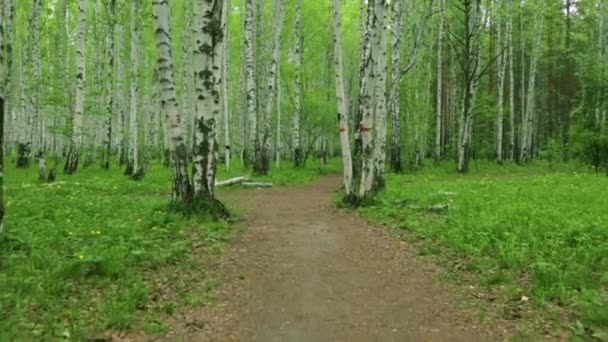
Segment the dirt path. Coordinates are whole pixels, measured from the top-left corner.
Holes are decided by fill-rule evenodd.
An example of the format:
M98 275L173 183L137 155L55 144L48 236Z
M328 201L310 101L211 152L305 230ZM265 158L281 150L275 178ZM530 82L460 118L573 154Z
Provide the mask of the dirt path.
M264 190L252 190L231 192L223 196L227 202L243 210L245 233L228 250L216 270L222 277L219 304L183 313L171 323L172 328L165 340L205 341L313 342L322 341L495 341L504 338L494 330L476 326L468 313L458 308L456 295L437 280L437 272L434 267L417 259L414 249L406 243L401 242L385 229L370 227L362 220L333 208L331 204L331 192L340 185L338 176L330 176L310 185Z

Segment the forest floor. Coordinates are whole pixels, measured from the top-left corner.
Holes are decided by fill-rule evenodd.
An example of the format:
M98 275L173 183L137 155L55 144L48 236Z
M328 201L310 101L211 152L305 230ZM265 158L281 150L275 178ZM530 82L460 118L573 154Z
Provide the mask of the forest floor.
M218 304L179 310L168 319L165 335L157 340L214 341L308 341L491 341L504 340L513 334L514 323L484 319L471 302L470 287L463 288L441 280L441 268L419 258L416 246L399 238L392 231L370 225L352 213L338 209L332 202L332 194L340 185L340 177L332 174L310 184L260 190L239 190L226 192L222 196L226 202L240 209L242 217L240 226L243 230L220 258L208 266L222 284L217 290ZM149 335L121 335L121 340L148 340Z

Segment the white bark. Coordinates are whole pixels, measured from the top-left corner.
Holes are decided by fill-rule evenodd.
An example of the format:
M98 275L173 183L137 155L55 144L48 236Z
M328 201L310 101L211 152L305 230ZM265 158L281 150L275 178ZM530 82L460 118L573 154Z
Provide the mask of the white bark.
M167 0L153 0L153 6L155 21L155 34L158 57L157 61L162 92L162 111L167 114L168 134L171 140L170 149L173 159L173 179L172 200L175 202L189 202L192 197L191 185L187 169L187 151L185 143L186 137L186 133L184 129L179 111L176 95L171 49L170 26L170 8Z
M133 175L137 173L139 169L138 128L139 127L138 116L139 75L139 35L137 21L139 9L139 0L132 0L131 5L130 32L131 39L130 60L130 97L129 132L128 165L128 170Z
M256 168L259 173L266 175L269 169L269 164L271 152L271 145L272 114L275 97L277 80L277 72L280 61L280 52L281 50L280 39L282 31L284 11L283 0L275 0L276 5L274 18L275 20L272 54L267 82L267 91L265 95L265 100L264 127L261 145L261 150L259 154Z
M524 119L522 122L522 143L520 161L525 163L534 157L532 155L532 150L535 116L535 85L538 60L540 53L541 41L543 25L543 14L539 7L535 12L534 22L535 20L534 36L530 61L528 85L528 89L526 108Z
M118 154L117 155L118 163L122 164L125 159L125 115L125 99L124 86L125 76L124 49L124 43L125 35L123 23L118 22L117 27L117 31L116 52L118 57L117 60L117 69L115 93L115 107L114 111L117 115L115 129L116 127L115 142Z
M300 129L301 121L302 102L301 88L302 66L302 41L302 33L301 14L302 0L296 0L295 17L295 42L294 59L295 57L294 66L294 108L293 135L294 163L296 167L301 167L302 159L301 127Z
M362 147L362 160L361 181L359 191L359 198L365 198L370 195L373 188L374 178L374 141L373 137L374 123L374 116L373 109L375 109L374 102L370 101L370 96L366 94L360 101L366 102L361 107L362 111L361 116L360 132ZM364 73L369 80L366 82L374 95L374 101L377 100L377 90L376 85L378 70L376 70L381 55L382 42L381 31L384 30L383 24L385 7L384 6L385 0L369 0L369 4L374 11L369 11L371 24L369 28L371 35L371 46L369 55L370 60L363 64L369 63Z
M80 152L82 144L83 136L82 132L83 128L83 119L85 92L85 43L86 21L86 10L87 0L79 0L78 13L78 21L76 37L76 66L77 70L76 75L76 83L75 106L73 122L72 137L70 151L66 165L65 172L69 174L74 173L78 166Z
M336 95L338 124L340 139L343 168L343 178L346 198L353 196L353 171L352 158L349 137L348 103L346 96L344 81L344 64L342 54L342 38L341 27L340 0L332 0L333 45L334 51L335 80L336 86Z
M197 0L198 4L195 13L197 19L196 30L195 68L197 104L195 132L195 145L193 153L194 167L193 184L195 198L213 199L216 167L216 156L217 148L215 120L219 117L221 110L220 92L223 81L221 73L222 53L222 29L224 24L222 15L224 4L224 0Z
M112 148L112 143L113 111L114 107L113 102L113 90L114 84L113 80L114 70L114 39L115 1L117 0L106 0L108 20L108 29L106 33L106 67L106 75L104 92L104 96L106 108L104 127L102 162L102 169L109 169L110 160Z
M442 103L443 87L443 39L445 16L445 0L440 0L440 20L438 34L437 59L437 78L436 119L435 152L435 160L438 161L442 159L442 148L441 139L443 130L442 126L443 118L442 110L443 111Z
M257 90L255 70L254 39L254 31L253 0L245 0L245 31L244 35L245 39L245 75L246 83L247 105L248 129L248 144L245 158L247 163L255 163L255 157L254 151L258 145L257 118Z
M393 0L391 12L392 16L391 34L392 32L391 84L388 106L388 111L391 115L392 123L391 158L392 169L396 172L402 172L401 149L401 121L400 106L401 74L400 76L402 45L402 11L401 6L403 0Z
M386 91L387 69L387 28L389 25L389 11L390 1L378 1L376 5L378 13L376 14L381 21L379 23L377 38L378 42L377 48L378 50L373 53L377 53L377 61L375 58L375 73L376 77L374 90L375 134L376 134L374 146L374 190L377 191L384 187L385 179L386 151L387 125L387 110Z
M31 26L32 42L31 59L32 63L31 96L31 100L33 112L33 123L35 128L33 140L33 150L35 157L43 159L45 135L45 119L41 112L41 71L40 48L40 43L41 5L41 0L34 0L32 10L32 28ZM39 167L45 163L39 163Z
M194 75L192 66L193 50L194 42L192 38L193 30L193 17L190 13L193 9L191 0L184 0L183 3L184 12L185 19L183 35L183 78L184 86L182 96L182 112L186 121L187 135L187 145L192 146L194 142L194 124L195 116L194 89Z
M508 52L509 74L509 127L510 131L509 138L509 158L512 162L515 157L515 93L514 64L514 48L513 25L513 18L512 1L508 1L508 15L507 26Z
M601 83L606 82L606 43L605 20L605 0L599 0L598 47L598 60L600 64L600 73L599 77ZM600 132L603 133L605 129L606 120L605 97L605 92L603 86L598 92L598 96L596 108L596 124L599 128Z
M499 53L498 62L498 115L496 121L496 127L497 141L496 150L498 163L502 163L504 158L503 140L504 132L504 91L506 67L506 56L503 52L502 44L507 40L503 38L502 24L502 20L498 19L497 37L498 37L496 45L498 46L497 53Z
M230 170L231 155L230 132L229 91L229 71L228 67L230 61L229 56L230 52L229 39L229 29L227 19L228 10L230 7L230 0L226 0L224 11L222 12L223 34L224 37L222 47L222 92L222 97L224 125L224 151L225 167L226 171Z
M6 48L10 38L7 34L7 25L6 21L9 16L8 12L11 4L6 0L0 0L0 234L4 233L4 215L5 211L4 202L4 127L7 105L8 91L6 79L9 74L9 68L10 50Z

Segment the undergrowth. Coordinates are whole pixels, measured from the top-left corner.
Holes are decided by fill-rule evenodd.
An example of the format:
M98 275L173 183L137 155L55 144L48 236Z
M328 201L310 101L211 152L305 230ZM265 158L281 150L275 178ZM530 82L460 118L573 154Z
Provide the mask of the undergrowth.
M35 168L17 170L10 166L6 171L5 196L7 212L5 228L7 233L0 237L0 340L52 340L61 339L80 340L99 337L109 330L142 329L150 333L159 333L165 329L161 318L185 305L204 304L213 300L211 290L218 285L201 267L201 258L212 258L220 251L229 234L229 225L202 217L187 217L169 209L171 170L155 164L141 181L130 180L114 165L110 172L94 167L79 170L74 176L58 175L57 183L50 185L38 183ZM334 159L322 171L315 165L296 170L286 164L279 170L272 169L270 175L254 180L269 181L278 185L309 182L322 173L339 169L339 164ZM237 167L227 173L218 167L218 180L243 175L247 172Z
M416 238L422 240L421 254L437 254L454 263L464 264L464 269L477 275L480 282L488 287L508 289L508 295L515 302L525 297L542 309L548 305L561 307L575 316L570 326L600 338L608 338L608 178L575 165L552 165L552 172L541 162L524 167L513 165L498 166L487 163L478 163L469 174L461 175L452 171L453 164L430 167L412 174L388 176L386 190L378 195L374 203L359 209L361 215L374 221L413 232Z

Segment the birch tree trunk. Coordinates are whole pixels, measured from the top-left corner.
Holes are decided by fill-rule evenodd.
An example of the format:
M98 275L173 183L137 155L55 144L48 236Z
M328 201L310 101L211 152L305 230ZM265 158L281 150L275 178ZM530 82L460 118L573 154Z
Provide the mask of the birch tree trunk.
M268 173L270 164L272 119L272 114L275 97L275 93L277 81L277 71L280 61L280 39L282 30L284 10L283 0L276 0L275 3L276 8L274 17L275 21L272 54L267 82L267 90L265 97L264 128L262 134L261 148L257 156L257 161L253 171L264 176Z
M391 85L388 106L388 110L391 116L392 126L391 157L391 167L394 172L398 173L403 170L403 165L401 157L401 137L402 133L401 128L400 101L401 78L400 71L401 66L402 34L402 12L401 8L402 0L393 0L391 12L392 17L391 34L392 39L391 74Z
M380 20L378 29L377 38L378 44L376 47L377 58L375 61L375 77L374 100L375 106L374 110L375 118L375 128L374 157L374 172L373 191L377 192L383 189L385 184L386 150L387 126L387 110L386 91L387 69L387 28L389 25L389 11L390 1L385 1L376 2L377 14L379 20Z
M77 70L76 75L76 84L75 105L70 149L64 169L65 174L72 174L77 171L82 143L83 117L85 93L85 43L86 21L86 10L87 0L79 0L78 5L78 20L76 38L76 66Z
M139 141L138 137L139 133L138 108L139 84L139 34L137 22L139 7L139 0L132 0L131 5L130 30L131 41L130 56L130 94L129 129L128 161L125 175L129 176L133 176L140 171L139 158Z
M509 138L509 160L514 162L515 156L515 140L516 136L515 125L515 90L514 67L514 46L513 23L513 16L512 1L508 1L508 13L507 28L508 50L509 76L509 127L510 131Z
M372 193L374 181L374 142L373 138L374 120L374 103L368 95L361 100L368 102L362 106L363 112L361 116L360 132L362 145L361 160L362 158L361 181L359 191L359 196L362 201L368 198ZM371 41L368 64L365 71L369 80L367 83L372 91L375 101L377 96L376 82L378 62L381 55L381 47L382 43L380 33L383 29L382 24L384 17L384 0L369 0L368 4L373 10L368 12L371 17L370 31L371 35Z
M599 74L600 83L606 82L606 55L605 51L606 47L605 16L605 0L599 0L598 47L598 60L600 64L600 76ZM606 118L606 110L604 106L605 96L605 91L604 87L600 87L597 97L596 110L596 125L598 126L600 133L604 133Z
M334 53L335 80L336 88L336 93L337 111L343 169L343 178L345 193L345 200L351 203L355 200L353 193L353 171L352 158L350 146L350 142L348 113L348 102L346 98L346 94L344 82L344 64L342 54L342 42L340 4L340 0L332 0L333 45Z
M361 169L363 161L363 132L362 125L364 118L369 118L371 114L371 107L372 103L370 89L373 89L370 82L372 79L372 67L371 46L372 42L371 33L374 16L373 12L374 8L374 0L360 0L360 20L365 22L360 24L360 51L358 107L355 117L355 138L353 156L353 169L354 177L359 177L363 171Z
M112 150L112 139L114 100L113 96L114 84L113 80L114 68L114 46L115 4L115 0L106 0L108 23L108 30L106 33L106 86L104 90L104 98L106 102L105 134L101 165L102 169L106 170L110 168L110 161Z
M7 19L10 15L8 14L9 8L12 4L7 0L0 0L0 234L4 233L4 216L5 212L4 201L4 127L6 116L5 112L8 95L8 90L6 81L9 74L9 60L11 57L9 53L10 49L7 49L7 45L9 44L10 38L7 34Z
M116 132L115 137L117 152L117 160L120 167L126 162L127 156L125 145L125 126L126 121L125 108L125 100L124 85L125 77L124 50L124 44L125 34L123 25L120 21L117 25L117 31L116 52L118 57L117 60L117 69L115 93L115 107L114 111L117 115L116 120Z
M506 57L502 50L503 50L502 46L506 40L503 37L502 20L498 18L498 34L497 53L500 54L498 58L498 109L498 114L496 124L497 144L496 146L497 162L502 165L504 158L503 140L504 134L504 91L506 67Z
M183 3L184 12L185 19L183 35L183 75L184 87L182 95L182 111L186 122L187 136L187 146L190 147L194 144L194 131L195 109L193 85L194 85L194 75L192 66L193 50L194 42L192 38L193 28L193 17L191 13L193 7L191 0L184 0Z
M168 132L171 142L169 146L173 159L173 174L172 203L190 204L192 200L193 192L187 168L188 164L187 156L186 139L186 134L179 111L176 95L173 71L171 48L170 25L170 8L167 0L153 0L153 6L155 21L155 37L158 54L157 62L158 66L162 97L161 103L163 112L167 114L167 120Z
M533 158L532 149L535 115L535 84L537 67L540 51L543 23L543 14L540 9L536 9L534 19L535 22L534 35L530 64L528 84L528 89L526 108L524 119L522 122L522 136L520 162L525 163Z
M443 37L445 21L445 0L440 0L440 16L438 33L437 58L437 83L436 87L437 91L436 98L436 116L435 149L435 162L439 162L442 158L442 133L444 128L442 127L443 119L443 83Z
M226 23L222 12L228 9L224 7L224 0L198 0L195 12L197 23L196 35L195 64L197 109L195 125L195 145L193 153L194 167L193 181L194 189L194 203L200 210L221 216L228 216L228 211L214 196L214 192L216 168L216 153L218 149L215 120L219 117L221 109L220 93L223 81L221 72L223 40L223 27Z
M302 65L302 41L303 43L302 35L301 14L302 0L296 0L295 17L295 32L294 71L294 111L293 134L293 154L295 168L302 166L302 156L301 129L300 125L301 123L302 100L301 89Z
M463 75L465 83L460 121L460 129L458 141L458 152L457 171L462 173L468 171L472 139L473 113L477 88L480 75L478 74L479 52L480 3L479 0L463 0L461 3L464 16L463 52L461 55L463 66Z
M31 23L32 44L31 57L32 63L31 96L31 100L33 112L33 123L35 127L33 141L33 151L35 156L38 160L38 168L39 180L45 180L46 169L44 156L45 144L45 119L41 112L41 83L42 85L41 74L40 45L40 37L41 9L42 5L41 0L33 0Z
M223 33L222 56L222 93L222 97L224 124L224 151L225 167L226 171L230 170L231 155L230 132L230 125L229 90L229 71L228 67L230 62L229 30L227 18L228 12L230 8L230 0L226 0L224 9L222 13Z
M255 152L258 147L257 116L257 91L255 67L256 63L254 51L254 18L253 13L254 7L253 0L245 0L245 31L244 35L245 39L245 70L247 101L248 131L249 139L244 159L247 164L255 164Z

